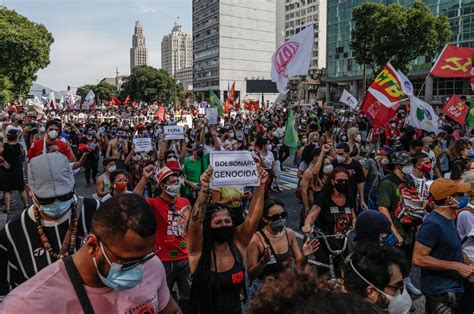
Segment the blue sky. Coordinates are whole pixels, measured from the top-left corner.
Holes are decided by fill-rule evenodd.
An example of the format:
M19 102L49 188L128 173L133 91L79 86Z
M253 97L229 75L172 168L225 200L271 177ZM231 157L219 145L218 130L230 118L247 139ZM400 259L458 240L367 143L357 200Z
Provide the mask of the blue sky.
M149 65L156 67L161 67L161 41L164 35L170 32L178 16L184 31L191 32L192 28L192 0L37 0L0 0L2 4L35 22L44 24L54 37L55 41L51 47L50 62L48 67L38 72L37 83L44 85L55 90L65 90L67 85L76 87L89 83L95 84L104 77L115 77L115 68L119 67L120 74L129 74L130 70L129 52L131 45L134 25L136 20L140 20L144 28L144 32L149 53Z

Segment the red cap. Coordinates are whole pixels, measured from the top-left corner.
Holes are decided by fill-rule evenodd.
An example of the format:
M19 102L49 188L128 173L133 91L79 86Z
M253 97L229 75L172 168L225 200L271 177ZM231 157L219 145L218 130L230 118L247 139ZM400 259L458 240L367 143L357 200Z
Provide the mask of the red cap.
M174 160L172 160L165 163L165 167L167 167L173 171L177 172L181 172L181 166L179 162Z
M136 130L140 130L141 129L146 128L146 127L143 123L139 123L141 124L136 125Z
M91 150L89 148L88 145L81 143L78 147L80 151L87 152Z
M175 174L176 174L176 172L165 166L166 167L161 168L156 175L156 178L157 184L160 184L162 180L163 180L169 176Z
M385 150L383 149L379 149L378 154L379 155L387 156L390 154Z

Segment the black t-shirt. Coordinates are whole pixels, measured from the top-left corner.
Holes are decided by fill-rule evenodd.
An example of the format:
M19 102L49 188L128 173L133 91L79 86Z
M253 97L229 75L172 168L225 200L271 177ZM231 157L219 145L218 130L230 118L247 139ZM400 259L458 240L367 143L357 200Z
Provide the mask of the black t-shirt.
M329 194L325 193L320 193L315 200L315 204L320 207L321 211L318 217L317 222L317 226L321 228L325 232L329 234L334 234L338 232L343 232L350 228L352 224L352 213L355 209L355 200L346 197L346 202L341 206L336 205Z
M341 167L349 171L350 176L349 179L350 192L349 195L351 195L355 198L357 194L357 184L365 182L365 177L362 166L359 162L353 159L352 158L351 163L347 164L343 163L341 164L336 161L338 160L334 160L333 163L334 168L339 167Z

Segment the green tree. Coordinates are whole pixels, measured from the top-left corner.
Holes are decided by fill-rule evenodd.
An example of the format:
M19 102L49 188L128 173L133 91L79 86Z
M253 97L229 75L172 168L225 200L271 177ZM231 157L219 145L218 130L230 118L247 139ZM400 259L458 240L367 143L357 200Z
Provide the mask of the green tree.
M26 96L28 93L33 81L36 80L36 74L38 70L46 67L50 62L49 56L50 52L50 47L54 40L44 25L32 22L15 12L4 7L0 7L0 77L5 77L11 82L10 91L14 96Z
M163 69L158 69L148 66L140 66L134 68L127 82L122 85L122 89L120 93L120 97L123 98L130 94L131 99L151 103L156 100L160 103L174 103L174 99L179 97L182 90L182 87Z
M0 74L0 105L4 105L10 103L13 99L13 95L12 91L13 85L9 79L9 78Z
M87 94L91 89L99 99L109 99L111 95L116 96L118 95L117 89L116 89L115 85L108 83L104 81L96 85L91 84L87 84L82 86L77 89L76 94L80 96L84 99Z
M374 73L379 71L390 59L392 64L406 73L410 62L420 56L435 57L450 39L452 34L448 20L446 16L434 16L427 5L417 1L410 7L405 7L397 3L388 5L376 3L365 3L353 9L352 13L354 25L352 32L351 45L353 56L358 63L368 65Z

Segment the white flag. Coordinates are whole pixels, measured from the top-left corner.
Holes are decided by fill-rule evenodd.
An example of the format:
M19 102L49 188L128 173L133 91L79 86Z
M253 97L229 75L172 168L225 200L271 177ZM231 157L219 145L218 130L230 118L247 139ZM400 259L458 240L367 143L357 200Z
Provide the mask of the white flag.
M404 73L399 70L397 70L397 73L400 80L400 84L403 92L409 97L413 96L414 94L413 90L413 86L411 82L404 74Z
M95 95L93 91L91 90L90 89L84 100L83 106L83 110L84 109L88 110L93 104L95 100Z
M431 132L438 133L438 127L439 119L432 107L432 106L416 97L410 97L410 112L408 120L408 124L418 129L422 129Z
M356 109L358 102L356 98L354 96L344 89L344 90L339 101L351 107L352 109Z
M306 28L302 31L289 38L287 42L280 46L272 56L272 81L276 83L278 91L283 94L287 94L287 84L290 78L295 75L307 75L310 65L312 56L314 39L314 29L312 25Z
M49 105L51 110L55 110L56 108L56 101L55 97L54 92L53 92L49 93L49 94L47 98L48 102L48 106Z

